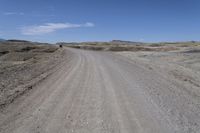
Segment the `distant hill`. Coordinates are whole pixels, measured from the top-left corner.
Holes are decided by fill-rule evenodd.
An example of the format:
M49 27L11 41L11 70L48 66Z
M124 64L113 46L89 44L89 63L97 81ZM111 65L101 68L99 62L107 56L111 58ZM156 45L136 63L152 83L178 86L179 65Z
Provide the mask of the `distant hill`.
M7 41L5 39L1 39L0 37L0 42L2 42Z
M25 42L29 42L31 41L21 40L14 39L10 39L6 41L11 42L22 42L27 43Z
M109 43L120 44L127 44L134 45L141 44L145 44L141 42L138 42L128 41L120 40L113 40Z

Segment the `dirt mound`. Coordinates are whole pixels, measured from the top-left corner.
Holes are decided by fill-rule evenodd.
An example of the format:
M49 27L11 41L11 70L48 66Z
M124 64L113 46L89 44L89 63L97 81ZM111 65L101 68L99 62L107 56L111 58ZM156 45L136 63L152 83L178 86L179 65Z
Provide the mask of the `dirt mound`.
M57 46L49 45L41 45L22 42L16 42L6 42L0 44L0 77L0 106L12 102L13 98L25 90L28 88L20 87L17 86L23 86L26 84L31 82L42 75L47 75L47 73L59 63L60 63L63 58L63 50L58 48ZM44 76L41 77L44 78Z

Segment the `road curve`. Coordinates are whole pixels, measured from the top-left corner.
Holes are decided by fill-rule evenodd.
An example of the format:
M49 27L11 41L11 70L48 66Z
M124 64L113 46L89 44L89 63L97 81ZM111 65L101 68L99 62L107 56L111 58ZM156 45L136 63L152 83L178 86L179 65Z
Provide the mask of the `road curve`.
M183 125L187 123L181 119L181 107L179 109L179 100L185 101L185 97L181 97L177 100L172 99L178 95L178 87L169 80L166 79L160 74L153 73L150 69L146 69L122 56L107 52L100 52L71 49L67 48L66 51L69 58L55 73L42 82L37 85L29 92L18 99L11 105L1 112L0 119L0 133L104 133L173 133L178 132L182 133L187 132L190 130L195 132L196 128L191 125ZM183 117L189 121L189 116Z

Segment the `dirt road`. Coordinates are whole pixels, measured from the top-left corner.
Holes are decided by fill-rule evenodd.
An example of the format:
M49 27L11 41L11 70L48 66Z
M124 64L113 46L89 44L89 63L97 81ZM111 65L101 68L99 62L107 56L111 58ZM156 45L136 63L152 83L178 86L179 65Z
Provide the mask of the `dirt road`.
M42 82L37 85L26 94L19 98L0 113L0 133L7 133L88 133L119 133L117 132L126 133L189 133L200 131L199 103L199 97L191 94L187 91L182 91L182 86L173 82L171 79L167 79L161 73L157 73L151 69L147 69L122 56L113 54L108 52L100 52L69 49L65 52L69 52L70 60L68 60L52 75Z

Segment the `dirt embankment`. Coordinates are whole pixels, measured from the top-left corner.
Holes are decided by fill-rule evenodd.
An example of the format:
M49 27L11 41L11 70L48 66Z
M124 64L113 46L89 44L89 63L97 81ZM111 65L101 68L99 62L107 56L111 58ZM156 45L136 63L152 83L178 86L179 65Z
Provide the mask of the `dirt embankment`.
M190 91L191 91L191 94L195 94L199 93L200 81L200 47L198 46L191 46L183 47L182 45L181 49L179 46L179 50L173 51L156 51L158 52L148 51L128 52L118 52L119 55L125 56L137 63L141 64L142 63L141 67L145 67L150 69L156 73L164 73L163 76L172 79L175 83L175 81L178 82L183 85ZM191 89L188 88L193 88Z
M137 45L69 45L71 46L67 46L70 47L75 48L88 50L103 51L118 51L116 52L121 51L134 51L132 52L139 51L172 51L180 49L178 47L170 46L159 46L157 47L153 46Z
M35 83L38 82L46 77L52 72L52 68L56 67L60 62L64 59L65 55L64 51L56 46L40 44L33 43L27 42L5 42L0 44L0 107L4 107L6 105L12 102L14 99L28 90L33 88Z
M193 47L198 46L196 47L200 46L200 42L176 42L170 43L166 42L162 43L141 43L137 42L131 43L122 42L124 43L116 42L84 42L82 43L57 43L70 47L80 49L92 50L99 51L117 51L115 52L122 51L131 51L135 52L140 51L155 51L157 52L162 51L160 52L169 51L174 51L179 50L185 48Z

